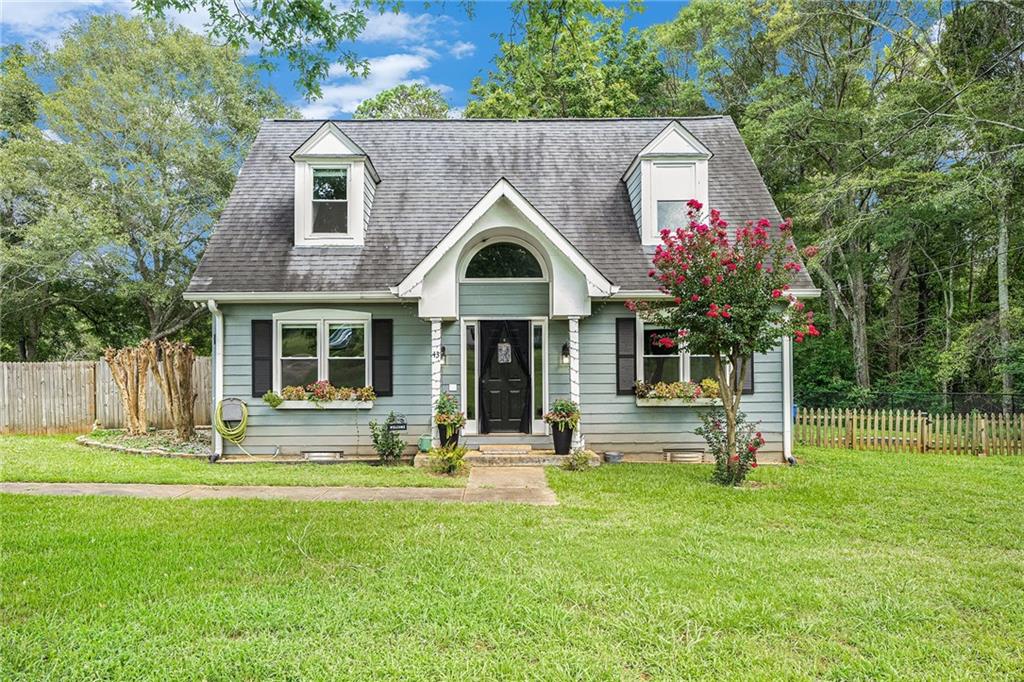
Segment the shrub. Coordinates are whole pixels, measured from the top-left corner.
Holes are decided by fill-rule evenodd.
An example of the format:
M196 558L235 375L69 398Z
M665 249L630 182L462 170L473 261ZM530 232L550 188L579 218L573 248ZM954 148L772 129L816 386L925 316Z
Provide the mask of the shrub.
M281 396L272 390L269 390L262 396L262 400L268 405L273 408L277 408L284 400Z
M545 413L543 418L546 423L562 430L567 428L574 429L578 427L580 416L580 408L575 402L565 399L557 399L552 403L552 408L549 412Z
M431 470L439 474L452 475L456 475L462 472L465 466L464 459L467 449L465 446L454 445L452 446L433 448L429 453Z
M703 424L694 431L706 440L715 461L714 481L723 485L740 486L751 468L757 468L756 453L766 443L761 433L756 430L756 424L747 424L745 414L741 412L737 413L736 428L736 451L729 451L725 411L718 409L701 416Z
M636 396L640 398L653 399L680 399L692 402L703 395L701 386L690 382L660 382L653 384L637 382L635 389Z
M564 470L571 471L583 471L590 469L590 457L589 453L581 448L576 448L568 455L561 465Z
M404 441L398 433L390 429L390 425L399 422L396 415L392 410L382 424L374 420L369 423L373 445L382 463L390 463L398 460L404 452L406 445Z

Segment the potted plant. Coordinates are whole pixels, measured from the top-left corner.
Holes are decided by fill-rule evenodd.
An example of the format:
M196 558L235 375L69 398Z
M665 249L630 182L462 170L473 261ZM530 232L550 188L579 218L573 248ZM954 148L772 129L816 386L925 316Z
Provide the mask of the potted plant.
M457 445L461 428L466 422L466 417L459 409L457 399L449 393L442 393L438 398L435 409L435 422L438 428L441 446L445 447Z
M557 455L567 455L570 451L573 432L578 426L580 415L580 408L575 402L565 399L557 399L552 405L552 409L544 415L544 421L551 426L555 453Z

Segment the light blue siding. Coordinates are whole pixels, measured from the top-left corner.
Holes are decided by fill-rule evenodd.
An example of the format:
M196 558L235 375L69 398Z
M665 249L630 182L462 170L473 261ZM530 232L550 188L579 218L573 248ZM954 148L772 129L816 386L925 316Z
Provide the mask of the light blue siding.
M406 415L410 429L404 434L410 447L431 428L430 383L430 321L418 319L416 304L389 303L383 304L283 305L224 305L224 396L242 398L251 410L245 447L252 453L294 453L313 450L340 450L348 454L372 454L368 421L385 417L390 409ZM369 312L375 317L394 320L394 397L380 397L370 411L328 410L275 410L251 395L251 320L270 319L276 312L314 308L338 308ZM655 454L671 446L703 447L703 441L693 433L702 407L661 408L637 407L634 397L615 394L615 318L630 315L620 303L594 303L592 316L581 320L581 378L582 430L591 449ZM547 283L462 283L459 308L466 317L545 317L548 309ZM777 349L755 357L755 394L744 396L742 408L751 420L757 421L768 442L767 452L781 452L783 423L781 350ZM568 340L568 323L564 320L548 320L548 401L569 396L569 367L561 363L561 348ZM442 324L442 341L446 351L446 363L442 370L442 390L454 385L456 395L461 395L462 348L459 322L453 321ZM227 453L239 452L234 446L226 445Z
M627 179L626 183L631 205L638 229L641 223L641 164L637 164L633 172Z
M240 398L249 405L248 435L242 445L253 454L270 454L278 447L286 454L319 449L344 452L348 454L369 454L373 452L368 425L370 420L383 420L391 409L406 416L410 427L403 435L411 445L430 428L430 323L416 317L416 304L353 304L276 306L272 305L223 305L225 328L224 396ZM255 319L271 319L274 313L297 309L332 308L370 312L376 317L392 319L394 327L394 397L379 397L371 410L275 410L251 395L251 321ZM238 449L226 443L226 453L238 453Z
M659 453L665 448L680 446L703 448L703 440L692 431L700 424L699 414L711 408L683 407L638 407L633 395L616 395L615 336L615 318L631 316L620 303L594 304L592 316L581 321L581 430L585 434L588 447L601 451L606 450L641 453ZM768 353L755 355L754 394L742 396L741 408L751 421L760 421L760 429L767 440L765 452L782 452L782 358L781 347Z
M461 316L498 317L518 318L526 317L547 316L549 309L549 287L547 282L470 282L459 284L459 311Z
M364 202L364 226L369 223L371 209L375 193L376 184L373 180L369 173L365 173Z

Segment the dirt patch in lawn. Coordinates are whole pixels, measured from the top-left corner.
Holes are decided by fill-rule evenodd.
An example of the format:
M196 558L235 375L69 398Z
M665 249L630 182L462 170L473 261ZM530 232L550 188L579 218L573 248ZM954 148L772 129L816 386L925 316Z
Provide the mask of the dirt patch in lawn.
M207 458L211 452L211 432L209 428L203 429L197 428L194 437L188 441L179 439L174 430L152 430L144 436L133 436L120 429L95 430L89 434L75 439L82 445L129 453L156 456L194 458Z

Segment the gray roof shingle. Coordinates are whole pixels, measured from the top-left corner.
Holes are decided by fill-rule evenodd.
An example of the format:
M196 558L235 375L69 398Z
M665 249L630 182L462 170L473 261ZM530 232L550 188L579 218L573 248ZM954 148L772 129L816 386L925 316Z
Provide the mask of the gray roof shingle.
M671 120L678 120L714 153L709 163L709 201L732 225L764 216L776 223L781 218L732 120L728 116L672 119L587 119L567 120L335 121L341 130L366 151L380 177L362 247L293 247L293 166L289 157L324 121L266 121L260 130L189 287L189 294L230 292L373 291L395 286L501 177L506 178L612 282L627 290L653 288L646 275L651 249L642 247L622 176L634 158ZM812 286L803 272L799 286Z

